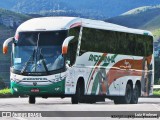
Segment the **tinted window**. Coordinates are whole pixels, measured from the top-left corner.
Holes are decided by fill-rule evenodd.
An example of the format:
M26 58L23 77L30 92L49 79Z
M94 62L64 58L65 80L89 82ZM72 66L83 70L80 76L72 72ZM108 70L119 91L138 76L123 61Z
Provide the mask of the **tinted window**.
M109 53L118 54L122 54L140 56L147 56L152 54L153 50L153 39L151 36L135 34L119 32L114 31L102 30L98 29L84 28L83 30L82 41L81 46L80 55L87 51L94 52Z
M70 60L71 65L73 65L75 61L76 57L77 49L78 41L80 29L80 27L76 27L69 30L69 36L74 36L74 38L69 44L67 56L67 59Z
M58 45L62 45L62 44L64 40L67 36L67 31L61 30L63 31L54 31L48 32L50 31L44 32L21 32L19 33L19 37L17 45L22 46L35 46L37 43L38 37L39 35L39 46L43 46Z

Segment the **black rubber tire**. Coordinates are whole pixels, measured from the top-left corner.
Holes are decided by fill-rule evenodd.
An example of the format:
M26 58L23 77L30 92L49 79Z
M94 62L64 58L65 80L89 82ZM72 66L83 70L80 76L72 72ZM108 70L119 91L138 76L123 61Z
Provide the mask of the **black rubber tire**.
M133 94L132 90L133 91L130 84L127 84L125 94L125 96L116 98L114 99L114 103L117 104L130 104L132 96L132 92Z
M135 84L135 88L134 88L131 100L131 102L129 103L133 104L137 104L138 103L139 93L140 95L139 91L139 87L136 85Z
M29 104L35 104L36 100L35 101L35 96L29 96Z
M81 89L84 89L80 87L80 83L78 83L76 87L76 92L74 96L72 96L71 100L72 104L77 104L82 101L82 98L84 94L84 90Z
M96 103L96 99L92 97L88 96L90 97L86 97L83 99L83 103L86 103L91 104Z
M121 101L121 97L116 97L118 98L114 98L114 104L122 104Z
M130 84L127 84L126 89L125 95L123 99L122 98L122 103L125 104L130 104L133 92L133 91Z

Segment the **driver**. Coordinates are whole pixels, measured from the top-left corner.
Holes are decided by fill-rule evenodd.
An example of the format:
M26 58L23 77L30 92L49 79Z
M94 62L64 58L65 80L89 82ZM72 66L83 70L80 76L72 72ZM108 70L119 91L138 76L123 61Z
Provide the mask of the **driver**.
M63 67L64 59L62 55L59 51L56 51L56 56L54 57L55 59L54 63L51 65L47 67L52 70L56 70L62 68Z

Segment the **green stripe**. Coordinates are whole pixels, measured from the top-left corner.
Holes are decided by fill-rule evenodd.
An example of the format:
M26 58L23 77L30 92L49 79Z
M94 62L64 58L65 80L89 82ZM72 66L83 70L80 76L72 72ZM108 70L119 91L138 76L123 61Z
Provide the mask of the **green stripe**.
M99 82L98 75L96 75L92 88L92 90L91 94L95 95L98 87ZM105 63L101 66L107 67L109 64L110 63ZM117 55L116 53L114 56L114 60L117 56Z
M94 69L93 67L92 69L89 76L87 83L87 87L88 85L88 83L90 79L92 73ZM98 62L98 61L93 65L95 66Z

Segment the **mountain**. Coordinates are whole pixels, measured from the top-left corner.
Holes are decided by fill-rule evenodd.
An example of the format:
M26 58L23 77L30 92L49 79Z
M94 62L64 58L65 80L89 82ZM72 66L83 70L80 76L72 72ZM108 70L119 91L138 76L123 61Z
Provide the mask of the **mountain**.
M154 40L154 46L155 50L160 51L160 6L144 6L146 7L141 7L134 9L131 10L116 17L111 18L106 20L108 22L109 22L113 23L118 24L129 27L143 29L150 30L153 34L155 39ZM159 57L155 57L155 79L154 83L156 84L160 83L158 82L160 77L159 70L160 72L160 66L159 68L160 62Z
M68 12L69 11L73 11L78 14L95 19L104 19L119 15L131 9L132 9L143 6L151 6L160 4L160 0L83 0L79 1L75 0L1 0L0 7L22 13L34 13L36 14L40 12L52 11L61 10Z
M95 19L101 19L105 18L105 17L95 13L96 12L88 12L88 14L83 14L83 13L79 11L69 10L68 11L64 10L52 10L48 11L42 11L38 13L39 15L44 16L63 16L78 17L86 18Z
M15 32L15 29L23 22L31 18L30 16L21 14L20 13L16 13L8 10L2 9L0 9L0 47L1 45L0 52L0 82L4 81L7 86L9 85L9 75L10 65L10 61L11 59L10 54L6 55L3 55L2 48L2 47L4 40L10 37L14 36ZM9 53L11 53L11 47L9 47ZM0 89L2 87L4 87L0 85Z
M145 7L141 7L134 9L131 10L116 17L110 18L106 20L108 22L117 24L133 28L144 29L151 31L154 34L156 42L159 38L160 40L160 6L143 6Z
M13 12L8 10L2 9L0 9L0 40L1 40L7 39L6 38L10 32L11 35L12 33L20 24L26 20L32 18L29 16L18 13ZM0 42L1 44L1 41Z
M30 18L29 16L18 13L13 12L8 10L2 9L0 9L0 24L6 26L7 27L14 28L12 29L18 28L16 27L20 25L18 24L20 24L26 20Z
M160 26L154 25L155 22L156 24L160 16L160 6L143 6L145 7L141 7L134 9L131 10L116 17L114 17L106 20L109 22L118 24L134 28L144 28L149 30L158 28Z

